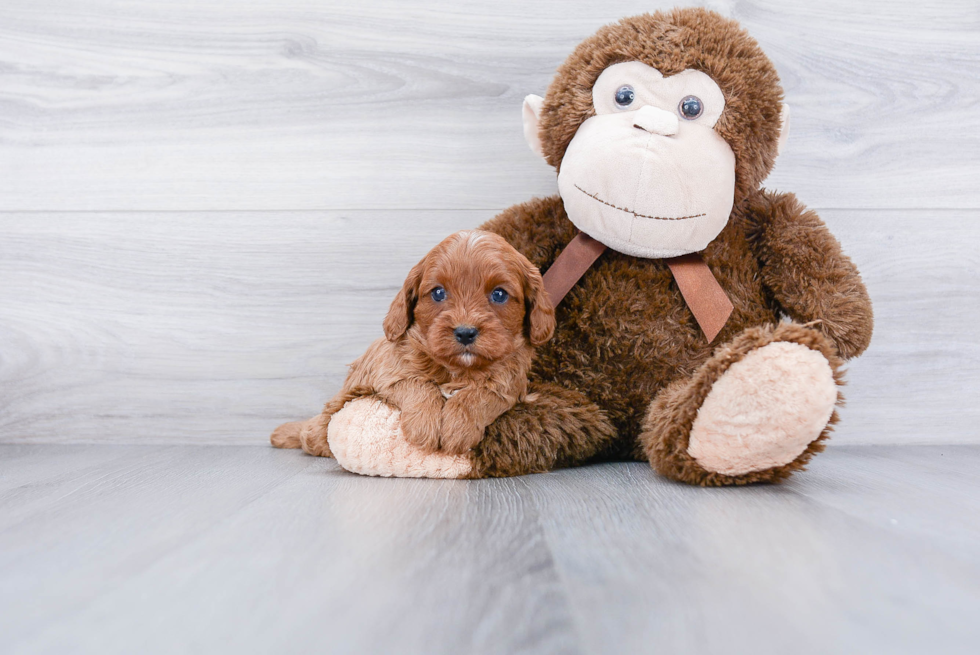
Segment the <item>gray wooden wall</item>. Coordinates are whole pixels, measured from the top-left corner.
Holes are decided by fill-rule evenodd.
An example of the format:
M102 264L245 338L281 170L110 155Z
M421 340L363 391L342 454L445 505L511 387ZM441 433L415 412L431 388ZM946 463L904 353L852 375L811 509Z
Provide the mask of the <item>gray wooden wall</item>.
M311 415L339 385L345 366L379 333L383 312L411 264L446 233L478 224L510 204L555 192L554 174L523 143L519 110L524 94L544 91L556 67L577 42L606 22L673 3L579 0L464 2L457 0L273 0L196 2L192 0L4 0L0 7L0 442L230 443L262 444L278 421ZM979 442L980 340L980 4L973 0L943 2L766 0L706 4L741 21L758 38L780 71L793 113L789 145L767 185L796 194L822 215L862 270L877 310L873 347L850 367L848 400L836 443Z

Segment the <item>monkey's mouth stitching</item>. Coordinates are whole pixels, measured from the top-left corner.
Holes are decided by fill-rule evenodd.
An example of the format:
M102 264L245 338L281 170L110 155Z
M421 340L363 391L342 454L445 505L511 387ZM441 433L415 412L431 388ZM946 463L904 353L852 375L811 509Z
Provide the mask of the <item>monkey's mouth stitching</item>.
M604 201L595 194L590 194L576 184L575 188L591 198L603 204L637 217L659 220L671 221L684 220L706 216L705 212L693 215L680 217L659 217L640 214L630 209L619 207L611 203Z

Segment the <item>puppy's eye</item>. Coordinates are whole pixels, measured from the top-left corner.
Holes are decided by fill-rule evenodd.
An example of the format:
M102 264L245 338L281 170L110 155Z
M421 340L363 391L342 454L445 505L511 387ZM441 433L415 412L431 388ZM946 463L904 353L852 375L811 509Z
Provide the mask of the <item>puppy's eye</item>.
M437 287L431 291L431 295L432 299L436 302L442 302L446 300L447 294L443 287Z
M505 290L501 288L495 288L490 295L491 302L498 304L502 304L506 302L509 298L509 294Z
M633 87L629 85L623 85L617 89L614 98L616 105L620 108L625 108L632 104L635 98L635 91Z
M703 112L703 106L702 102L698 97L691 95L692 96L687 96L680 101L678 108L682 117L689 120L693 120L699 117Z

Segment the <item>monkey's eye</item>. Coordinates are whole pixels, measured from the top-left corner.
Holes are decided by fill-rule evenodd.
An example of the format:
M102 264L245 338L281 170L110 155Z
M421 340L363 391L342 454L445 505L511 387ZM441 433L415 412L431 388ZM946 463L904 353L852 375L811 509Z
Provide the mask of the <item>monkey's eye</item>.
M506 302L509 298L509 294L503 289L498 287L491 292L490 296L491 302L498 304L502 304Z
M695 96L691 95L683 98L680 102L678 108L679 112L684 119L693 120L699 117L703 112L703 105L700 99Z
M444 288L440 286L433 289L430 295L435 302L442 302L446 300L447 294Z
M615 102L618 107L623 108L627 107L632 104L635 98L635 92L633 87L629 85L623 85L615 92Z

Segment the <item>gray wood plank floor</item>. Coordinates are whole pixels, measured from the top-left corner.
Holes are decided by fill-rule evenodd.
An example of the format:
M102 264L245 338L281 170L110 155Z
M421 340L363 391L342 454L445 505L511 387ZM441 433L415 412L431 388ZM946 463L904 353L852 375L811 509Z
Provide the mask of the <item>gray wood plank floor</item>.
M0 445L0 652L9 653L337 652L358 653L668 652L675 653L973 652L980 633L980 446L834 446L786 485L709 490L669 483L641 464L607 464L522 478L468 482L363 478L340 471L335 462L261 447L23 445Z

